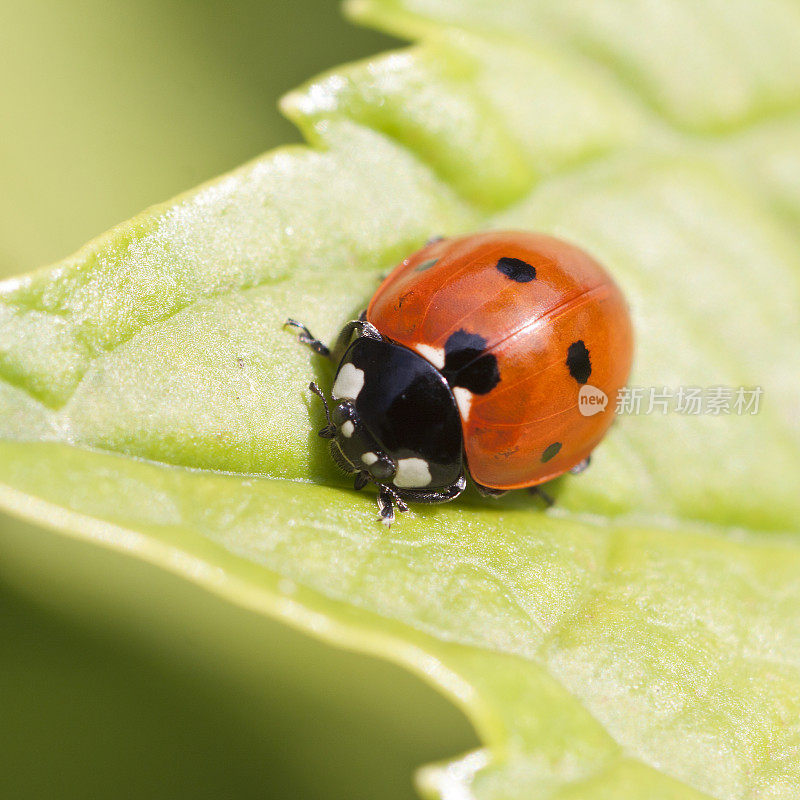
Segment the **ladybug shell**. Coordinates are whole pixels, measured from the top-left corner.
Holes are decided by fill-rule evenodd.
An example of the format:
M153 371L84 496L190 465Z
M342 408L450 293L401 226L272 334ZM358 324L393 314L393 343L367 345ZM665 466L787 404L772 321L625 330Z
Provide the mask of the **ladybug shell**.
M512 489L535 485L557 477L587 457L613 422L618 392L626 383L631 366L633 346L632 329L625 299L607 272L583 250L553 237L531 233L495 231L434 242L404 260L381 284L368 306L367 319L382 335L421 354L446 376L459 406L468 468L475 482L494 489ZM581 408L597 412L587 416L579 410L579 391L586 385L601 390L608 398L604 410L582 404Z

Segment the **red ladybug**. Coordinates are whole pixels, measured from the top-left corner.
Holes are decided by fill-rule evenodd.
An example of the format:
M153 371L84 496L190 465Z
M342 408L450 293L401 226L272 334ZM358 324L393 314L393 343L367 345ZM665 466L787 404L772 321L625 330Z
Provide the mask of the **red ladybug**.
M355 476L355 489L372 482L378 486L380 516L388 525L393 519L393 505L405 512L407 501L434 503L452 500L464 490L466 469L481 492L494 495L512 489L536 486L569 471L581 470L613 421L617 395L628 379L633 351L632 328L624 296L606 271L579 247L549 236L523 232L496 231L433 241L401 262L381 284L363 315L343 328L333 353L298 322L287 322L300 330L299 340L339 363L331 395L336 404L330 415L324 395L314 383L310 387L324 400L328 423L319 435L331 439L331 454L338 465ZM607 399L606 406L579 407L579 395Z

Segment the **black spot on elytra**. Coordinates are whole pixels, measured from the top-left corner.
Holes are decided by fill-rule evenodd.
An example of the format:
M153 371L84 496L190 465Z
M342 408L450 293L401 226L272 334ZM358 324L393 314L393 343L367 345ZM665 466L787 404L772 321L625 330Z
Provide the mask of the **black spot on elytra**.
M503 257L498 260L496 267L502 274L516 282L523 283L533 281L536 277L536 269L531 265L520 259L508 257Z
M496 356L485 351L487 342L482 336L459 329L449 337L445 345L445 364L442 372L450 385L465 388L474 394L486 394L498 384L500 377Z
M544 451L541 457L541 462L543 463L547 462L557 455L560 450L563 444L559 442L554 442L547 447Z
M566 364L572 377L579 383L584 384L587 382L591 374L592 369L588 350L581 339L569 345Z

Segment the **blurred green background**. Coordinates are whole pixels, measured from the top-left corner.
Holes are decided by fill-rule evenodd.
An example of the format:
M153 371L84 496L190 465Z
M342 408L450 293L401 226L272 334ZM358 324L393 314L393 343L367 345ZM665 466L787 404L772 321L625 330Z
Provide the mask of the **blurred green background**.
M172 576L122 557L0 516L0 798L166 798L189 797L407 798L415 796L410 782L413 769L425 761L452 756L478 743L463 717L439 695L395 667L327 647L225 603ZM300 140L294 128L276 113L277 96L323 69L398 45L393 39L346 24L333 0L238 2L211 0L139 0L123 3L0 0L0 277L26 271L66 255L113 224L279 144Z
M0 275L21 272L64 257L101 232L146 208L230 169L274 146L300 140L295 128L276 112L277 97L320 71L399 45L397 40L347 23L334 0L137 0L124 3L98 0L32 0L22 3L0 0L0 260Z

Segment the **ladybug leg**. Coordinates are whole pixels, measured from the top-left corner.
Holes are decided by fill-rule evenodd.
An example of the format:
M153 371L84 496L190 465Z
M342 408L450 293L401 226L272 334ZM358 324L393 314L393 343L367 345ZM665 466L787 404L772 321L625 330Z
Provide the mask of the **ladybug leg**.
M409 511L409 507L401 497L396 493L392 491L393 498L399 512L404 513Z
M356 331L358 336L362 336L379 340L383 338L374 326L366 320L366 310L356 320L352 320L345 324L338 335L335 343L330 351L331 357L335 363L339 362L353 339L353 335Z
M537 485L537 486L528 487L528 491L531 495L540 497L544 502L548 508L554 505L555 501L551 495L544 491L541 487Z
M357 474L354 480L354 489L357 491L363 489L369 481L369 474L362 471Z
M569 470L570 473L576 475L581 473L585 471L589 466L591 462L591 456L592 455L588 456Z
M443 489L435 490L413 489L406 489L402 490L402 497L410 501L417 503L441 503L451 501L460 495L466 487L466 479L463 474L451 485Z
M357 331L359 336L363 336L379 340L383 338L376 328L366 320L366 310L358 318L345 324L338 336L335 345L330 348L312 334L307 326L291 318L286 319L283 326L293 328L298 331L297 340L310 347L315 353L331 359L338 363L352 340L354 331Z
M328 424L319 431L318 430L318 435L323 438L330 439L334 438L336 429L331 419L329 409L326 398L316 383L312 381L309 385L309 389L321 399L323 404L327 423Z
M427 240L425 244L426 247L436 243L445 239L445 237L441 235L434 235Z
M475 483L476 488L482 496L497 498L505 494L507 490L491 488L492 487L487 487L477 483Z
M284 322L284 327L291 327L299 331L298 336L298 340L303 344L307 345L316 353L325 357L331 357L330 349L322 342L314 337L308 328L303 324L293 319L289 318Z
M398 511L402 513L408 511L408 506L399 496L395 491L385 484L379 485L379 493L377 501L379 511L380 521L388 527L395 521L394 509L395 504Z
M388 527L394 522L394 513L392 499L393 499L391 494L386 486L380 486L377 502L380 521Z

